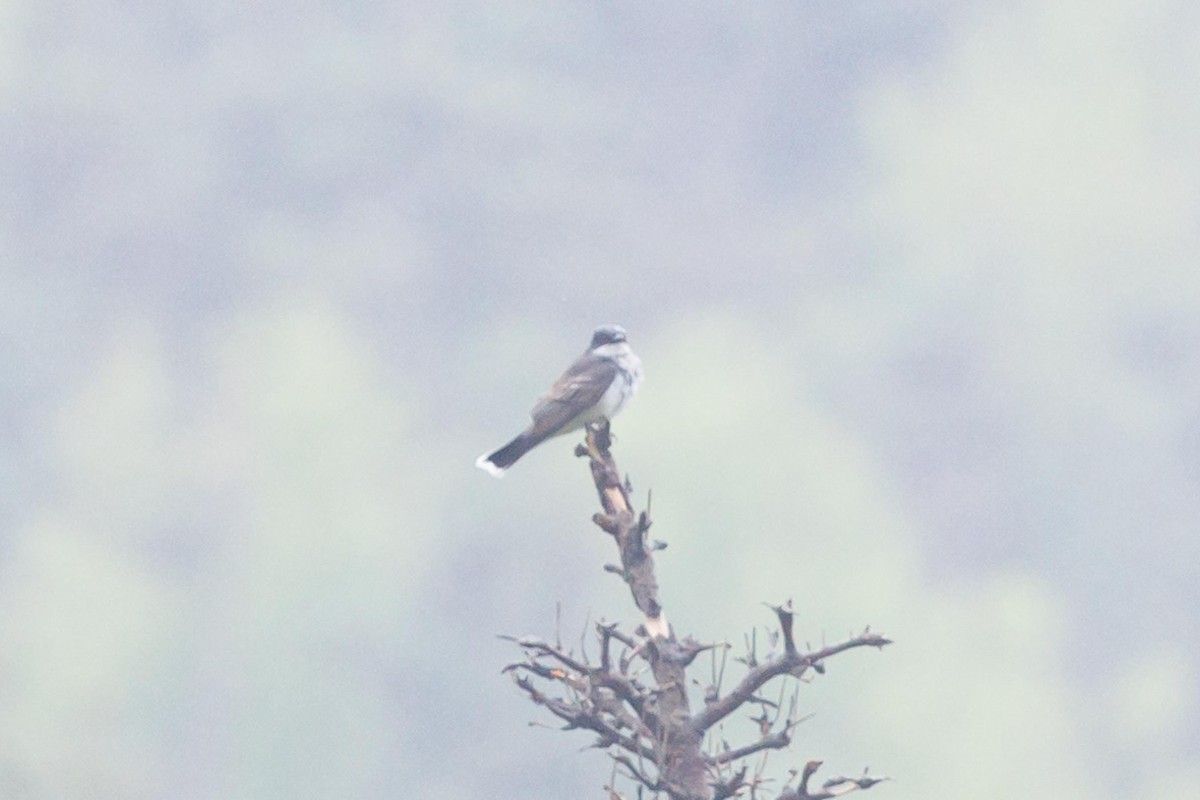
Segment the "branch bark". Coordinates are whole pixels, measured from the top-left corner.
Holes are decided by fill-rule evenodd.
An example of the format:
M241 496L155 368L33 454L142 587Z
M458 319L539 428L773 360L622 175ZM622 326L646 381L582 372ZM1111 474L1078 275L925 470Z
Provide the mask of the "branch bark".
M621 574L629 586L635 603L645 616L644 624L651 637L669 638L670 630L659 599L652 550L648 545L646 536L652 523L647 512L635 515L627 482L623 481L610 451L611 437L608 423L598 426L591 426L587 429L586 442L580 454L589 457L592 476L603 511L592 518L595 523L616 539L621 557Z
M822 663L825 659L844 651L858 647L872 647L881 648L892 642L881 635L866 631L860 635L834 645L806 654L787 650L774 658L751 668L734 689L723 697L708 705L695 719L695 724L703 730L707 730L745 703L751 700L758 689L775 677L790 675L799 678L810 668L823 669Z
M825 660L841 652L862 647L882 648L891 641L869 630L839 643L806 653L799 652L793 634L794 613L790 603L775 607L784 649L763 662L747 659L748 671L725 696L711 686L702 709L691 712L686 670L699 653L715 647L677 636L668 623L659 595L653 553L662 546L647 539L652 523L648 511L635 512L628 482L623 479L612 456L609 427L606 423L588 428L585 442L575 452L588 458L601 509L592 520L617 543L621 565L605 568L622 576L643 619L636 636L626 635L614 624L597 623L596 634L600 644L599 665L540 639L506 637L523 649L526 659L505 667L528 697L565 722L565 729L587 729L599 735L597 746L606 748L627 778L675 800L716 800L735 796L759 781L746 782L745 758L789 746L797 721L789 711L781 729L771 733L772 723L765 713L760 740L713 755L703 752L707 731L747 703L767 703L757 692L773 679L786 676L801 678L810 670L823 674ZM875 785L883 779L864 774L859 779L835 778L813 793L807 783L820 762L808 762L798 789L785 789L778 800L821 800ZM648 664L654 686L645 685L632 665L636 658ZM535 678L558 686L562 694L556 698L534 686ZM623 649L614 660L613 647Z

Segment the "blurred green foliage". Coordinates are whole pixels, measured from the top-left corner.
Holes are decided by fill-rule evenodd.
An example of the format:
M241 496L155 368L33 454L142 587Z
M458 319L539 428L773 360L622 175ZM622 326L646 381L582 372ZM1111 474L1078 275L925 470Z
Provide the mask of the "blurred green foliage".
M1168 3L1091 5L1057 0L1041 7L775 3L739 10L673 5L605 9L358 2L337 5L0 3L0 363L0 794L2 798L597 797L608 766L586 741L524 725L541 717L497 673L515 654L495 633L551 635L560 601L564 639L577 640L590 618L634 620L622 584L599 568L614 555L588 520L596 500L569 437L540 447L499 483L470 467L475 456L521 428L527 408L602 322L623 322L648 372L641 394L616 424L616 456L643 501L651 488L664 602L679 631L740 647L747 630L773 621L762 603L795 600L798 636L818 644L870 624L897 640L887 651L844 654L799 695L804 722L791 751L770 756L775 775L816 756L847 775L866 765L899 780L873 790L889 797L1190 798L1200 774L1197 435L1200 285L1194 220L1196 17ZM751 726L733 719L723 733L737 741Z

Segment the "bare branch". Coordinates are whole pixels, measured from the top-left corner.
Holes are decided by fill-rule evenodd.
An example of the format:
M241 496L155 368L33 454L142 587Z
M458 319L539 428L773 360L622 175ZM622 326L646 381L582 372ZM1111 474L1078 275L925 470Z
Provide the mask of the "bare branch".
M828 800L871 787L889 779L885 777L870 776L866 770L859 778L836 777L825 781L821 790L813 792L808 789L809 780L822 764L820 760L808 761L805 766L800 783L796 789L785 789L776 800Z
M502 671L507 672L517 669L523 669L545 679L564 683L579 691L585 691L580 684L584 680L593 685L609 689L633 708L641 716L650 693L631 679L608 669L596 669L539 639L531 637L517 639L507 636L501 638L514 641L532 657L530 661L510 664ZM551 658L571 671L566 673L549 668L535 660L540 657Z
M844 641L807 654L801 658L809 666L814 666L827 658L850 649L861 647L874 647L879 649L894 642L880 634L871 632L869 626L862 634L850 638Z
M651 523L648 513L635 514L627 482L621 480L619 471L609 451L611 440L609 424L588 426L584 451L590 460L591 473L604 512L592 517L596 524L617 539L621 557L622 575L629 587L635 603L645 615L645 626L650 636L669 638L670 634L658 597L658 589L651 549L646 546L646 535Z
M516 638L502 635L498 638L513 641L528 653L531 652L541 656L551 657L570 669L580 673L590 672L587 664L576 659L563 651L558 647L552 646L543 640L533 637Z
M651 759L655 758L653 749L634 738L623 734L603 720L599 714L589 713L577 705L550 697L541 692L526 678L517 676L514 679L519 688L526 692L534 703L544 706L554 714L567 723L567 729L582 728L598 733L604 742L604 746L615 745L637 755Z
M615 763L625 768L628 772L630 777L643 785L652 791L659 791L664 788L657 778L650 778L637 764L636 766L627 755L617 753L611 755Z
M830 797L839 797L856 790L868 789L879 783L890 779L886 776L871 776L865 769L863 775L857 778L838 777L827 780L823 785L824 792L814 797L820 798L826 795Z
M786 748L791 742L791 733L793 726L789 725L778 731L767 736L755 743L723 752L711 757L713 763L720 764L732 762L765 750Z
M745 780L747 771L747 767L743 766L727 780L723 781L719 781L712 784L713 793L712 800L725 800L736 796L741 789L746 785Z
M706 730L751 699L759 688L774 678L787 674L799 677L810 667L816 667L825 659L844 651L859 647L882 647L892 642L879 634L864 632L864 634L808 654L790 653L786 652L768 661L750 669L740 682L727 695L708 705L696 715L694 723L701 731Z
M785 605L779 606L771 606L772 610L777 614L785 643L785 649L787 653L796 653L796 647L793 635L793 629L794 613L790 598Z
M603 672L607 672L611 671L611 661L610 644L613 637L613 633L616 627L616 623L609 625L597 623L596 627L601 642L600 653L601 661L600 668Z

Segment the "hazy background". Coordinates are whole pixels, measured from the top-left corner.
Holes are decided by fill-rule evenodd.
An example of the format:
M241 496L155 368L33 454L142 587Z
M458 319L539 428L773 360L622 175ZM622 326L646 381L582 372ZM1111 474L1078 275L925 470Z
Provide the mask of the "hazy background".
M815 644L870 624L898 640L892 649L843 655L800 696L808 721L773 771L824 757L827 774L870 768L898 778L871 798L1195 798L1200 772L1200 5L1188 2L1031 2L495 3L351 0L289 3L0 0L0 796L7 798L599 798L610 767L585 734L557 735L498 671L515 653L495 633L553 634L556 601L573 640L589 618L636 619L620 581L600 571L612 548L589 522L595 495L568 439L540 448L500 483L471 467L474 456L518 431L533 400L603 321L624 323L646 366L644 389L617 427L617 457L640 491L653 487L664 601L679 630L730 642L773 617L760 603L795 599L799 635Z

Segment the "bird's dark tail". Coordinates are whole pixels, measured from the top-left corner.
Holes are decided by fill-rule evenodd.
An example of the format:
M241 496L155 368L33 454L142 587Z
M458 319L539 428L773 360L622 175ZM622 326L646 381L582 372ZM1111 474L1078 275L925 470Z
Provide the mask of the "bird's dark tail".
M476 465L496 477L502 477L505 471L521 457L540 442L542 438L534 437L527 430L502 447L491 453L480 456L476 461Z

